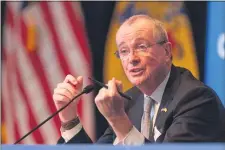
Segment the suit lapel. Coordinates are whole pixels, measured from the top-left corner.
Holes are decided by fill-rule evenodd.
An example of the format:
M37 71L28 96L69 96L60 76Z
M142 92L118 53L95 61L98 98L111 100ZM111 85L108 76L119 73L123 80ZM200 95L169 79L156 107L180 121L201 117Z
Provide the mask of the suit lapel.
M171 73L167 84L162 98L161 103L159 107L155 123L155 129L156 127L158 131L156 132L160 132L163 135L164 135L166 131L169 126L168 122L170 117L172 114L172 110L173 106L170 105L173 99L175 91L176 91L178 87L180 82L180 78L179 73L176 67L172 65L171 69ZM160 137L157 140L157 141L160 140ZM162 137L164 137L164 136L160 136Z
M129 118L133 125L140 131L141 131L141 121L143 113L144 97L144 96L140 90L136 87L133 87L133 88L126 92L126 94L130 95L132 98L132 100L127 102L125 102L126 106L126 111Z
M141 121L143 113L144 97L144 95L142 94L138 96L136 100L136 103L133 104L131 108L130 108L128 112L128 116L130 119L133 125L140 131L141 131Z

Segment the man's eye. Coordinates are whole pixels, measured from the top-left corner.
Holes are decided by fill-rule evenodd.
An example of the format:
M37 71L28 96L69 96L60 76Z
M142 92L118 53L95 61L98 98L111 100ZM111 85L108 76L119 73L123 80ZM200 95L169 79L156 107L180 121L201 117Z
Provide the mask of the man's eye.
M138 46L138 49L144 50L147 49L147 46L143 44L142 44Z
M128 50L127 49L123 49L119 51L121 52L119 53L123 54L128 52Z

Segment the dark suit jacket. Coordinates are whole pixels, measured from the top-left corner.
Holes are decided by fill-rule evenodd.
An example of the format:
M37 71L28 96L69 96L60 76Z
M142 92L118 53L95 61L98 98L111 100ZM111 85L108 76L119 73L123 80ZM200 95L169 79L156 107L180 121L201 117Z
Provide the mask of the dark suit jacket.
M170 76L164 92L155 123L155 126L161 134L155 141L152 136L149 141L146 138L145 142L221 142L221 141L225 142L225 111L224 107L214 91L195 78L193 76L190 71L186 69L178 67L172 66ZM133 100L128 102L126 107L126 111L131 121L136 128L140 131L141 127L141 121L143 110L143 104L144 96L138 88L134 87L129 90L125 92L131 96ZM104 134L98 139L97 143L113 143L116 137L111 127L108 127ZM72 138L68 143L91 143L90 138L86 134L83 128L79 133ZM61 136L58 143L65 143ZM160 110L163 108L167 108L167 112Z

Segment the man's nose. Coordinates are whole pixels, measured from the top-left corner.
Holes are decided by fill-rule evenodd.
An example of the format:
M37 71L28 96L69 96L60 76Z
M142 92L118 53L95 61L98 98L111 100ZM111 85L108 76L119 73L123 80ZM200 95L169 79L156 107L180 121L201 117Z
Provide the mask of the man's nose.
M135 51L131 51L129 55L129 59L128 57L129 61L129 63L133 64L134 65L138 64L140 62L140 58L136 52Z

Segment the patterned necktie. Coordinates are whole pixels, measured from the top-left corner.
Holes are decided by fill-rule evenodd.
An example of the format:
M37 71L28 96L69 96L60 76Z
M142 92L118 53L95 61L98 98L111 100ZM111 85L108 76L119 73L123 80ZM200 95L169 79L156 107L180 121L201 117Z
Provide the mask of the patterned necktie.
M142 118L141 127L141 132L148 140L149 138L153 133L152 130L153 132L153 124L154 108L154 101L151 97L147 96L145 96L144 103L144 110Z

